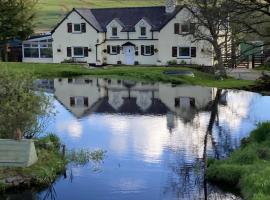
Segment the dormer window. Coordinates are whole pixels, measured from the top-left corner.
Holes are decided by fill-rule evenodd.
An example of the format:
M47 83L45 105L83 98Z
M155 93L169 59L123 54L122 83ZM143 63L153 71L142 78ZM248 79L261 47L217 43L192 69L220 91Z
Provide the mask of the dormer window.
M146 36L146 27L141 27L141 31L140 29L141 33L141 36Z
M112 27L112 36L117 36L118 34L118 32L117 27Z

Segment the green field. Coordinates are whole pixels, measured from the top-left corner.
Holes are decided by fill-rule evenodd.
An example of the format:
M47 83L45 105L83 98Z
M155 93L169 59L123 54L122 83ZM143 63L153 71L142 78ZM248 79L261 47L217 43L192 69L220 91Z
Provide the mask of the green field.
M70 10L75 7L77 8L81 7L86 8L119 7L145 6L154 6L163 5L165 1L166 0L39 0L37 7L38 12L37 10L38 15L36 29L39 31L44 31L49 30L57 24L65 15Z

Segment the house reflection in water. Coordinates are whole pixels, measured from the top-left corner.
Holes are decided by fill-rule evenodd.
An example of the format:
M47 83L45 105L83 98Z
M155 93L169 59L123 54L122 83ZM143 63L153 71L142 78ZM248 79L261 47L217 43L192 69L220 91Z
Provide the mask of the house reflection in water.
M173 130L177 126L176 124L177 118L181 118L182 121L189 122L194 119L197 112L201 110L205 110L214 98L217 89L197 86L175 86L171 84L151 83L147 83L97 78L82 77L78 78L72 78L64 79L60 78L54 80L55 96L70 112L78 118L83 118L93 113L103 113L131 115L167 115L167 125L169 130Z

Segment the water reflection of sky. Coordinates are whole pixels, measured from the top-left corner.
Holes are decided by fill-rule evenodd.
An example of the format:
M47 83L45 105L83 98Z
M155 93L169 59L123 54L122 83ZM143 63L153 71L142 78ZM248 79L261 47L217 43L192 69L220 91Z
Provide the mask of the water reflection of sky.
M87 89L86 84L77 85L67 84L63 82L58 84L55 80L55 94L57 98L54 102L57 112L54 123L49 129L58 134L69 149L102 149L107 151L106 158L102 167L102 171L97 173L93 172L90 165L82 167L72 167L72 182L62 178L54 184L58 199L187 199L203 199L204 193L202 182L202 174L200 170L200 161L203 157L204 141L210 117L209 105L213 102L217 90L193 86L175 86L159 84L151 85L144 84L134 85L130 89L126 89L117 81L116 85L107 85L101 80L93 80L95 84ZM233 149L239 146L240 140L244 137L261 121L270 120L270 97L263 97L254 93L230 90L222 93L222 99L218 106L218 113L213 128L213 136L207 145L209 154L214 155L225 156ZM85 108L73 106L69 101L70 97L73 102L72 96L89 96ZM231 194L221 193L217 190L213 190L209 195L213 199L232 199ZM137 104L138 108L142 108L140 112L132 113L132 109L124 107L125 103L130 106ZM167 111L162 114L155 114L159 105ZM150 108L149 99L154 105ZM135 101L128 100L136 97ZM122 109L122 113L116 111ZM124 113L127 109L130 113ZM110 89L117 92L110 92ZM44 196L44 192L39 195Z

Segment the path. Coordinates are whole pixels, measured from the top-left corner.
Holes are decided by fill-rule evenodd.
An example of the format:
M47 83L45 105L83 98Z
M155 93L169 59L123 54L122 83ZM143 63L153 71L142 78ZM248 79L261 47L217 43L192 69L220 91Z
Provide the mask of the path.
M248 80L253 80L253 81L257 79L262 75L262 71L258 71L251 69L241 68L238 68L234 69L229 69L227 70L228 76L229 76L233 77L237 79ZM270 75L269 71L268 73L267 71L266 73Z

